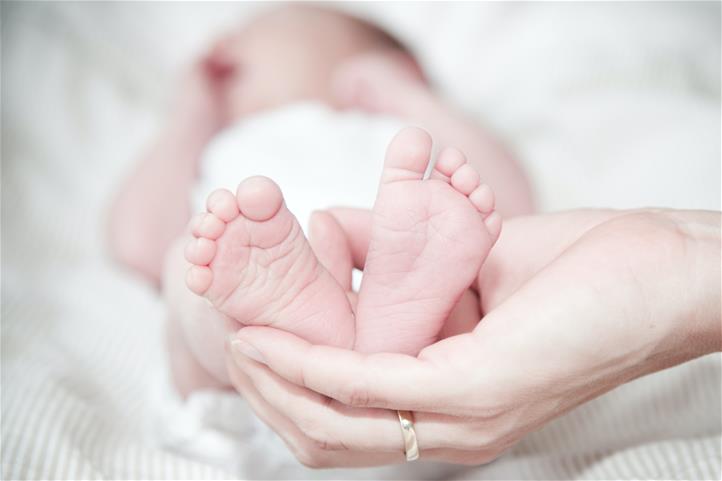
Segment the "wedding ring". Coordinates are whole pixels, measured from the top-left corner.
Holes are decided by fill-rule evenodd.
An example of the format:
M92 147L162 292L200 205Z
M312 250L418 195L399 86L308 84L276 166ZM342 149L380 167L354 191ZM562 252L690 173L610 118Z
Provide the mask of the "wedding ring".
M407 462L413 461L419 459L419 451L417 439L413 422L413 413L409 411L404 411L398 410L397 412L401 427L402 434L404 442L404 450Z

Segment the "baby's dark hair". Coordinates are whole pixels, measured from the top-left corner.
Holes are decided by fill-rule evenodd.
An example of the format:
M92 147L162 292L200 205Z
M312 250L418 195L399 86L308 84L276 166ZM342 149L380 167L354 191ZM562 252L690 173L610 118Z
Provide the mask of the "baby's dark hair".
M380 45L389 48L393 50L397 50L413 57L412 53L407 46L398 38L379 26L364 19L358 18L360 17L350 16L365 29L374 34L378 40Z
M357 26L360 31L365 31L374 44L392 50L396 50L413 58L413 54L403 42L393 35L384 29L370 21L340 9L333 8L329 8L326 4L318 2L296 3L285 4L270 11L279 13L285 11L290 12L321 15L333 15L351 22Z
M354 23L362 30L368 33L371 40L371 44L387 50L394 51L400 54L409 65L423 81L427 82L428 80L416 59L414 54L403 41L378 25L359 17L342 12L329 9L325 7L317 7L327 12L330 12L345 16Z

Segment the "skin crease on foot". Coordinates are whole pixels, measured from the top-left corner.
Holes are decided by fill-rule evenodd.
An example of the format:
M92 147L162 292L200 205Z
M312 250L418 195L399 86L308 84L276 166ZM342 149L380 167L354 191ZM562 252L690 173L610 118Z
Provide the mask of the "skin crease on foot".
M341 285L318 261L294 217L285 207L280 189L269 179L257 176L247 179L239 185L236 196L221 189L208 196L208 212L194 223L191 231L195 237L185 248L185 259L193 265L188 271L186 283L192 291L207 298L219 311L244 325L269 325L293 332L322 344L353 346L357 349L414 354L435 340L456 303L475 279L486 255L500 233L500 217L493 212L493 195L488 187L480 184L479 176L459 151L448 149L441 152L431 179L423 180L423 174L430 159L431 138L421 129L409 128L401 131L389 146L376 204L365 278L359 295L356 329L358 337L354 346L354 317L346 293L348 286Z
M334 108L344 108L333 93L333 74L339 65L354 57L372 52L382 56L389 56L418 70L415 60L396 40L378 27L332 9L296 4L273 9L223 34L191 64L178 83L165 124L139 160L136 168L121 187L113 203L109 226L109 241L114 258L156 284L160 284L165 254L184 229L192 214L187 199L197 178L198 165L207 146L222 129L258 113L301 101L317 101Z
M477 465L490 462L530 433L572 409L637 378L721 350L720 319L720 212L643 209L635 211L573 211L511 219L487 265L497 264L504 292L474 331L427 346L417 358L391 354L366 354L313 345L279 330L251 327L240 331L229 347L230 376L235 386L282 438L293 445L300 461L318 468L370 466L404 462L396 410L412 410L423 460ZM361 217L337 219L340 225L360 225ZM540 243L525 241L540 233L540 227L550 235ZM670 393L688 388L684 385L670 385ZM355 263L364 252L350 252Z
M501 217L493 211L494 197L490 187L481 184L479 175L459 150L448 148L441 151L430 179L422 180L431 157L431 136L419 128L406 128L397 134L388 147L377 198L373 210L371 238L358 302L356 351L397 352L415 355L424 347L434 342L455 305L476 278L485 258L500 233Z
M279 187L270 179L263 177L250 177L239 185L235 196L227 190L217 190L209 196L207 205L208 211L193 229L194 239L190 241L185 251L186 260L194 265L188 270L186 281L188 288L196 294L205 296L219 311L244 325L271 325L294 333L322 344L351 347L354 341L354 321L351 307L344 291L326 269L319 263L295 218L286 207Z
M403 102L412 101L420 89L426 89L423 116L393 106L380 110L429 129L440 146L455 145L468 154L486 182L500 194L496 200L488 187L472 188L479 176L467 165L459 173L435 179L464 199L466 211L473 206L483 213L494 209L501 214L527 212L528 187L515 179L514 163L507 156L497 157L498 150L489 149L483 129L473 122L459 121L442 101L432 103L425 101L436 96L424 82L424 75L412 55L397 41L377 27L331 9L295 5L264 13L249 24L225 34L190 69L172 106L167 124L114 201L109 237L115 258L160 286L169 304L170 323L180 323L182 336L171 337L189 345L171 352L191 352L203 369L216 378L210 384L227 383L227 377L218 367L224 364L222 346L228 327L244 322L282 325L283 328L321 344L344 345L355 342L351 308L358 298L344 286L322 289L332 293L329 310L343 321L325 328L322 322L305 322L303 316L319 318L318 308L297 312L281 322L281 304L294 311L293 293L282 290L290 285L298 291L302 289L290 279L280 275L283 260L275 257L278 251L287 249L285 260L311 278L311 273L325 272L322 278L334 278L340 269L328 263L328 271L304 253L308 244L282 239L274 250L253 244L261 233L288 222L290 237L298 228L289 221L279 193L279 213L263 221L253 220L269 214L256 210L252 194L236 198L236 206L229 191L216 194L211 200L210 212L197 216L190 222L194 240L185 248L185 256L197 267L190 270L187 288L182 278L170 284L165 273L187 270L183 246L191 234L183 232L192 212L187 208L189 193L196 181L198 164L207 145L223 127L261 111L280 107L294 101L317 100L334 108L368 109L361 103L354 105L339 95L337 82L345 64L370 54L403 78L404 89L414 94ZM283 292L283 300L274 298L267 310L258 307L252 297L240 296L240 289L251 286L251 293L266 296L252 281L252 270L240 267L248 260L257 272L277 280L276 292ZM435 336L426 332L418 338L406 338L403 332L392 333L396 340L383 339L384 349L413 352L421 339ZM372 320L363 329L359 349L377 350L371 345L374 337L382 337ZM214 316L197 304L206 301L193 293L203 291L205 298L214 297L210 305L221 306ZM246 238L250 242L242 248L229 248L231 234ZM366 313L380 308L368 286ZM486 219L489 233L495 232L496 213ZM229 281L226 274L243 272L242 280ZM460 154L450 149L447 152L449 160L458 159ZM227 261L230 265L216 272L214 267ZM303 293L300 299L312 298L312 290ZM439 120L431 125L425 120L428 116ZM447 136L446 133L464 132L464 136ZM448 309L444 306L435 306L441 313ZM231 306L234 298L243 307ZM417 86L413 89L406 89L408 82ZM182 372L173 374L177 380L183 376ZM401 83L387 84L396 89ZM407 331L417 324L408 323ZM222 298L228 288L228 299Z

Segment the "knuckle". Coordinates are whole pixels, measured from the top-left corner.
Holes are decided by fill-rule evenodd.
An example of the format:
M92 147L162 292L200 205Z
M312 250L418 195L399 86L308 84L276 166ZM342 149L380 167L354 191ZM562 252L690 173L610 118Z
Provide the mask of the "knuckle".
M312 469L319 469L327 467L327 466L322 457L318 453L318 452L309 447L304 447L294 450L294 455L299 462L306 467Z
M298 420L296 424L299 429L312 445L315 450L323 452L326 451L333 451L346 450L347 448L344 444L331 435L327 429L323 427L315 420L305 417Z
M295 423L299 430L307 436L317 430L317 422L304 413L297 416L293 419Z
M485 452L502 449L508 445L518 431L514 420L503 416L488 418L461 418L453 428L440 431L437 435L440 447L448 447L453 449L477 452Z
M658 210L647 210L628 213L612 219L594 229L602 235L602 239L606 241L613 240L609 248L615 248L622 243L627 250L630 246L636 247L635 253L648 253L652 255L661 251L672 254L676 254L684 250L688 240L688 236L685 229L663 212Z
M325 430L317 428L303 431L304 433L311 442L316 450L323 451L336 451L344 449L344 445L336 440L330 437Z
M497 434L493 428L487 425L475 424L469 427L470 429L469 435L458 438L453 441L453 443L457 449L474 450L486 450L495 447L499 439Z
M318 450L323 451L348 451L349 447L342 441L338 437L334 436L326 430L317 429L307 433L306 435L313 443Z
M356 381L349 384L342 393L342 399L339 399L342 403L354 407L364 408L367 407L371 407L374 401L369 392L368 386L364 382Z
M354 390L349 393L348 400L348 404L352 406L359 407L368 407L370 404L370 398L365 390Z
M518 419L514 416L500 416L495 418L491 422L475 423L473 431L478 447L488 452L496 452L500 453L504 451L514 444L518 438L522 428L519 426Z
M314 437L310 438L316 449L323 451L338 451L344 449L343 445L334 440L328 438L321 435L315 435Z

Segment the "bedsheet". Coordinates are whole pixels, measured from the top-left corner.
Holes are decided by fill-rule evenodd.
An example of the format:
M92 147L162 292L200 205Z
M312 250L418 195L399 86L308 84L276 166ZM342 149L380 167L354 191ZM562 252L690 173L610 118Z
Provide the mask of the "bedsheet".
M109 261L103 230L112 193L162 119L174 78L182 67L221 29L267 6L252 3L2 3L2 479L280 478L314 476L306 472L277 472L242 463L236 471L153 444L149 433L158 420L148 397L157 382L155 367L162 365L164 309L153 288ZM548 3L405 3L345 4L337 6L381 24L410 45L442 94L507 140L530 171L542 211L589 206L622 208L649 205L720 210L720 4L686 3ZM552 423L491 465L457 471L457 479L616 479L639 478L720 479L720 357L715 354L619 388Z

